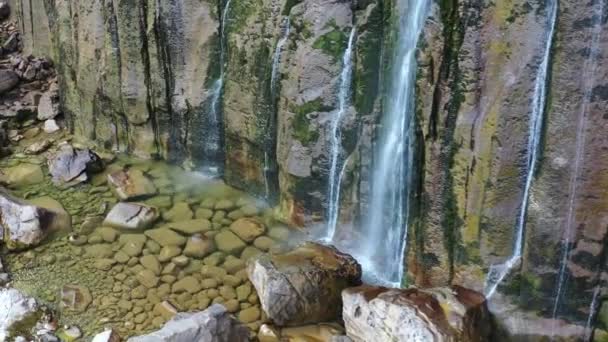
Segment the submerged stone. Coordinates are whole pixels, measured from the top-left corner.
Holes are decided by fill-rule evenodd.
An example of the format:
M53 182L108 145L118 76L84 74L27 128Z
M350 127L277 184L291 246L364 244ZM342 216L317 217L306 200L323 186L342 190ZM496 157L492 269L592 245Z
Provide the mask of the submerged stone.
M232 232L228 230L223 230L214 237L215 242L217 247L220 251L235 255L239 254L247 245L236 235Z
M238 236L244 241L250 243L254 241L258 237L264 234L266 230L264 224L255 219L251 218L241 218L236 221L230 225L230 230Z
M80 312L84 312L92 302L92 296L88 288L83 286L75 285L65 285L61 290L61 304L62 308L69 310Z
M186 243L187 239L179 234L167 228L159 228L157 229L149 230L145 232L146 237L147 236L159 244L164 247L169 246L182 246Z
M163 212L162 216L166 221L170 221L174 222L179 221L189 220L193 218L194 214L186 202L179 202L174 205L169 211Z
M214 242L208 238L203 236L194 236L189 238L184 249L184 254L187 256L201 259L213 252L215 248Z
M104 225L124 229L145 229L151 226L158 218L158 211L156 208L136 203L119 202L113 207L106 217L103 223Z
M227 310L221 305L213 305L204 311L196 313L180 313L176 315L159 330L150 334L137 337L128 338L128 342L148 342L152 341L165 342L187 342L194 341L217 342L227 341L234 342L242 342L249 341L249 330L239 322L233 318Z
M151 196L156 194L157 190L155 186L144 174L141 170L135 169L131 169L127 170L120 170L107 175L108 182L112 187L118 198L122 200L129 200L138 199Z
M211 222L206 219L197 219L193 220L187 220L168 223L167 227L178 232L188 235L193 235L199 233L203 233L208 231L212 229Z

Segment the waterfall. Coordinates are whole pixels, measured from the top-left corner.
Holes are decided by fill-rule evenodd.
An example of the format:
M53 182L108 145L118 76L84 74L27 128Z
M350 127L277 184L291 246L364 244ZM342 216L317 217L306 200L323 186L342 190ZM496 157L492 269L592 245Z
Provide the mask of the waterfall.
M584 151L586 140L587 120L592 93L596 80L597 63L595 59L602 51L598 48L601 40L602 32L602 17L604 14L604 0L600 0L596 6L595 11L595 21L593 26L591 43L589 47L589 55L583 66L582 73L583 86L582 84L583 97L577 124L574 166L569 182L569 191L567 215L564 230L564 240L562 243L562 253L560 261L560 267L558 275L556 296L551 317L556 318L558 313L560 301L564 291L564 287L567 281L567 275L566 268L570 253L572 232L573 227L575 224L575 202L578 191L577 183L580 176L580 168L584 158Z
M342 133L340 127L342 120L350 101L353 65L353 54L356 29L353 25L351 29L347 47L343 56L342 67L338 95L338 111L332 118L330 125L331 132L330 139L330 169L328 183L328 198L327 219L328 223L326 235L324 239L328 242L333 241L339 216L340 198L340 190L345 162L341 159L342 143Z
M273 168L271 164L271 158L269 150L273 150L274 148L273 139L271 131L275 124L277 112L278 109L276 103L278 99L277 89L282 52L284 47L288 40L291 30L291 25L290 18L286 17L283 22L282 33L281 37L277 43L273 56L272 65L270 87L270 99L272 103L271 114L269 121L269 132L267 132L267 141L264 153L264 176L265 196L266 200L270 200L271 193L270 186L270 179L272 175Z
M371 195L368 213L362 228L365 238L359 258L370 281L399 287L403 279L406 242L408 231L410 182L413 160L413 128L415 117L414 107L416 68L416 50L431 0L400 0L397 5L398 9L397 18L398 22L397 39L392 60L391 78L385 103L382 121L377 133L377 147L371 182Z
M547 92L547 81L551 51L557 16L558 7L557 0L548 0L546 8L548 12L547 23L548 29L543 38L545 43L544 47L542 60L535 79L531 113L529 127L527 148L526 173L525 185L516 225L516 236L513 251L511 257L503 264L497 265L493 265L490 269L486 282L486 297L491 297L494 293L499 285L509 273L512 268L520 261L523 249L527 210L531 187L535 174L542 133L542 127L544 116Z
M219 160L218 156L221 152L221 137L220 101L224 84L226 48L227 43L226 38L226 29L231 0L227 0L222 11L220 26L220 54L219 58L220 72L218 79L214 83L211 90L211 99L210 108L208 116L208 122L209 128L205 135L205 148L207 156L212 156L210 159L215 162ZM218 173L219 166L209 166L209 172Z

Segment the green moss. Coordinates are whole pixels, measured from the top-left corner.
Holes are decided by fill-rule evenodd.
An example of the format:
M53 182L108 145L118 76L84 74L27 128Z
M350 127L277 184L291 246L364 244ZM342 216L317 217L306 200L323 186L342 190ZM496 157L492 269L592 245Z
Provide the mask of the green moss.
M379 80L381 60L381 54L385 22L381 6L375 6L371 11L367 21L366 25L360 28L362 34L359 35L357 45L357 68L354 79L355 94L354 101L354 105L360 115L370 114L373 110L374 104L378 96L379 88Z
M332 109L330 107L324 106L321 99L318 98L314 100L307 102L299 106L291 106L291 110L295 115L292 124L294 132L294 137L300 141L304 145L308 145L309 143L318 139L319 133L310 129L310 121L307 115L314 112L327 111Z
M332 56L335 61L339 61L341 58L348 44L348 38L347 34L335 26L335 22L333 30L319 37L313 44L313 48L321 50L328 55Z

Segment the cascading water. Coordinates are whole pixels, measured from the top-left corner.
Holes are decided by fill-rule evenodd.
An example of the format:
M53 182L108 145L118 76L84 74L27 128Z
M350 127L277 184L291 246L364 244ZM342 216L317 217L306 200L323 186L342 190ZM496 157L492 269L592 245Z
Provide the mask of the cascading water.
M220 26L220 54L219 58L220 72L218 79L214 83L211 90L211 99L207 122L209 128L205 134L205 154L209 160L207 167L209 172L217 174L219 170L219 165L213 165L214 161L216 163L220 160L219 156L221 153L221 136L220 101L223 89L225 73L226 41L226 31L228 15L230 8L231 0L227 0L222 11Z
M566 269L570 253L571 246L572 230L575 225L575 202L578 191L577 183L581 172L580 168L584 158L584 150L586 141L587 119L592 94L591 93L596 83L596 76L597 66L596 57L602 52L599 47L602 34L602 21L605 7L604 0L600 0L595 5L595 21L592 30L591 37L591 43L589 47L589 55L584 64L582 76L583 84L582 88L583 92L583 96L577 128L576 135L576 145L573 171L569 181L569 191L567 215L564 230L564 240L562 243L562 253L560 261L560 267L558 275L556 295L552 313L553 318L557 318L560 302L563 296L564 288L568 278ZM591 303L591 308L590 319L594 313L595 303ZM593 302L595 302L597 294L594 294Z
M353 26L350 33L347 47L343 56L342 69L340 77L340 82L338 94L338 111L332 118L330 125L331 130L330 137L330 170L329 175L327 219L328 224L324 240L328 242L333 241L339 216L340 198L340 188L342 180L344 165L345 164L341 157L342 146L341 142L342 138L342 133L340 127L342 120L350 101L352 78L354 44L356 32L356 28Z
M282 34L276 46L272 61L272 65L270 87L270 98L273 104L271 110L271 116L269 120L269 127L275 126L276 117L277 113L276 102L278 99L278 92L277 94L279 71L283 49L288 40L291 30L291 25L290 18L286 17L283 22L282 26ZM269 139L266 143L266 148L264 152L264 174L265 196L266 200L269 200L271 195L270 184L270 179L272 175L273 168L271 164L271 159L269 149L274 149L274 145L272 139L272 134L268 134Z
M406 243L408 230L410 183L413 160L413 135L416 64L416 48L431 1L427 0L400 0L397 5L398 9L398 24L396 44L392 61L392 76L385 104L385 110L382 120L382 124L378 132L376 157L371 182L371 194L368 217L362 229L366 240L357 256L363 267L368 281L393 286L400 286L403 278Z
M526 222L526 217L530 192L535 173L542 133L542 127L544 116L547 92L546 88L552 44L556 23L558 7L557 0L549 0L546 5L547 15L547 29L543 41L545 42L542 60L535 79L529 130L528 143L527 145L526 176L523 196L516 225L516 236L512 255L505 263L492 266L487 277L485 295L489 298L494 294L498 286L509 273L512 268L519 262L522 255Z

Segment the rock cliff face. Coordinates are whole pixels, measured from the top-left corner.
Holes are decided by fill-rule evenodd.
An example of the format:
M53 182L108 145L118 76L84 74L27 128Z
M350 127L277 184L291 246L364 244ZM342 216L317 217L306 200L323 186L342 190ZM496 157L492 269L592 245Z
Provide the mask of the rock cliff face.
M61 84L62 107L77 135L108 148L200 166L211 163L222 166L226 181L279 203L284 220L297 226L324 220L330 163L330 123L337 113L337 98L343 55L351 28L357 29L351 99L340 126L342 133L341 156L347 160L342 185L341 221L354 222L366 212L375 128L382 111L387 52L393 41L395 0L333 1L329 0L232 0L224 23L222 17L225 0L138 0L96 0L90 1L12 0L13 14L19 22L26 52L53 57ZM424 287L457 284L483 291L489 268L511 257L526 184L529 130L536 79L546 47L548 2L539 0L478 1L474 0L433 1L419 48L416 99L417 167L413 214L408 240L408 280ZM523 257L498 290L542 317L558 316L583 324L594 308L591 300L606 298L608 216L607 141L608 73L608 5L605 0L587 1L561 0L559 4L549 63L541 141L527 208ZM209 125L210 99L221 69L219 63L222 43L226 53L221 125ZM210 151L204 146L211 129L222 137L220 151ZM227 35L223 44L220 37L223 28ZM273 63L279 49L279 64ZM597 325L608 329L608 321Z

